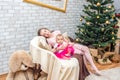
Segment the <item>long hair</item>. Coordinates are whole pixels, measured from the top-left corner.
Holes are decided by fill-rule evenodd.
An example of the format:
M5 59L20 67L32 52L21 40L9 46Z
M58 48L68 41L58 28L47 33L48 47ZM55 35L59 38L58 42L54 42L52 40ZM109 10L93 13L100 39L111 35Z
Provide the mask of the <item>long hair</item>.
M38 36L41 36L40 31L41 33L41 30L45 29L50 30L47 28L40 28L37 33Z

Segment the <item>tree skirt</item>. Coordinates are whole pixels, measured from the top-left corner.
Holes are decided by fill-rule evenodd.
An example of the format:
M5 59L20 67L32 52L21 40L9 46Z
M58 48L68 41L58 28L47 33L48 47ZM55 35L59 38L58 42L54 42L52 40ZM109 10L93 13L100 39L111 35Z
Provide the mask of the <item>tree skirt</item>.
M91 74L87 77L86 78L85 80L120 80L120 67L116 67L118 68L114 68L105 70L101 70L102 76L97 76L93 74Z

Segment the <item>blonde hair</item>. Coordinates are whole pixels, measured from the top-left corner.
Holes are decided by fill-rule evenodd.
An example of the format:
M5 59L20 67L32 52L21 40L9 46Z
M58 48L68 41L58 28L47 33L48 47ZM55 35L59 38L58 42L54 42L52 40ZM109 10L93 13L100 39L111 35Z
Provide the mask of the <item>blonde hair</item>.
M57 36L56 34L56 42L58 38L62 38L64 41L64 38L62 34L58 34Z
M63 37L64 38L62 34L57 34L56 38L59 37Z

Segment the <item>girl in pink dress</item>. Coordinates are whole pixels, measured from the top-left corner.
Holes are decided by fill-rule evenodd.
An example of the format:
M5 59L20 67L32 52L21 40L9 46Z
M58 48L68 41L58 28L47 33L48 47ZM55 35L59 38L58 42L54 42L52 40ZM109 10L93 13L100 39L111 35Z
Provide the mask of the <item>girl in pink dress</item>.
M66 41L62 34L58 34L56 37L56 43L54 47L53 51L58 58L63 59L71 59L69 58L73 55L74 51L73 47L72 46L74 45L70 44L67 40Z
M95 74L100 76L101 74L99 70L97 68L94 63L91 55L88 47L81 45L77 43L74 43L73 48L74 48L74 52L75 54L79 54L83 55L83 56L86 60L84 61L88 61L90 64L92 69L92 71L93 69ZM56 42L56 37L59 33L60 34L62 33L59 31L55 31L51 32L49 29L45 28L42 28L38 30L38 34L39 36L43 36L46 37L48 44L50 44L53 48L55 46Z

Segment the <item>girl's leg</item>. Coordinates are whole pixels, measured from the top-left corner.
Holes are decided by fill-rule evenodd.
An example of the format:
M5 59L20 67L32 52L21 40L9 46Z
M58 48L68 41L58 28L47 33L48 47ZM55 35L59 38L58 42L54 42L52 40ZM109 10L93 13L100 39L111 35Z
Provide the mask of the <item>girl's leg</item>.
M95 72L96 75L101 75L100 72L94 63L91 55L88 47L84 46L83 52L83 56L85 56L85 57L90 64L92 68Z
M96 75L101 75L99 70L97 68L93 61L93 60L88 47L78 44L75 44L74 47L76 54L78 52L84 56L86 58L84 59L88 59L84 61L88 61L90 64L92 68L95 72ZM86 62L85 63L86 65Z

